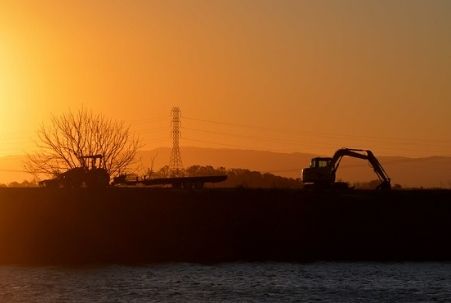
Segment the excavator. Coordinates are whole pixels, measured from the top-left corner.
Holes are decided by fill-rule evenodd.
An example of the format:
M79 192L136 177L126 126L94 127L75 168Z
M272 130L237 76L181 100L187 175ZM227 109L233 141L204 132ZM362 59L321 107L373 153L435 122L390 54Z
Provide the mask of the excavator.
M352 157L366 160L370 163L380 182L376 189L387 190L391 189L391 181L384 169L371 150L345 148L341 148L335 152L332 158L330 157L316 157L312 159L310 167L302 169L302 182L306 185L312 185L317 188L330 188L339 183L335 183L336 177L336 173L339 166L340 162L344 156Z
M42 181L38 183L41 187L62 188L82 188L80 187L97 188L109 186L110 176L108 172L102 165L103 155L98 154L96 155L89 155L80 157L81 166L79 167L72 168L62 173L58 174L55 178ZM97 164L97 159L100 162Z

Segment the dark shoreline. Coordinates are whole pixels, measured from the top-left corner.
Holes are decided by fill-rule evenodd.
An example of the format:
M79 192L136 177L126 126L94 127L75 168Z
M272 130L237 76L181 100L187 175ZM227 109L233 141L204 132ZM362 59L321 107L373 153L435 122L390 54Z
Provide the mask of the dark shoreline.
M190 262L207 263L241 261L271 261L294 262L325 261L451 261L451 190L407 190L386 192L362 191L329 192L321 193L297 190L265 189L220 189L186 190L133 188L110 188L102 191L82 190L63 190L6 188L0 190L0 264L49 265L110 264L134 264L168 262Z

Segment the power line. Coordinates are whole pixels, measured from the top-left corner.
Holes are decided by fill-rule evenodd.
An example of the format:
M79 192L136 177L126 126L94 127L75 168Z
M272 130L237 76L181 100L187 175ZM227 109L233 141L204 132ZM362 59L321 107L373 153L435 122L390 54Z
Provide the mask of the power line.
M351 138L373 140L389 140L397 142L395 143L400 143L400 141L409 142L417 141L416 142L411 144L437 143L451 146L451 140L434 140L422 138L404 138L394 137L372 136L367 136L348 134L337 134L313 131L300 130L295 132L297 134L301 133L313 135L317 137L319 136L338 139L345 137ZM245 128L264 130L274 132L281 132L284 134L293 133L293 129L281 129L271 128L255 125L235 123L231 122L219 121L182 116L185 119L214 124Z
M184 140L195 142L210 144L215 145L229 147L240 149L250 149L252 150L254 148L247 148L242 146L230 144L216 142L212 141L204 140L194 139L187 137L182 136L181 138Z
M275 143L279 143L281 142L293 144L306 144L298 139L285 138L281 137L274 138L266 137L260 137L253 135L248 135L238 134L226 132L221 132L209 130L199 129L195 128L183 127L183 129L201 132L233 137L242 138L255 139L259 141L265 141ZM334 148L338 147L334 144L331 144L319 141L314 142L310 139L308 142L309 145L324 147L329 147ZM307 140L304 137L303 140ZM398 150L400 149L395 149Z
M207 133L215 134L220 135L224 135L233 137L237 137L255 139L274 142L274 140L270 138L266 137L265 138L254 136L256 135L247 135L239 134L224 132L220 132L209 130L197 129L195 128L183 127L183 129ZM280 137L275 140L279 141L281 140L287 142L289 142ZM299 140L293 141L295 140L290 140L291 143L295 143L298 144Z
M324 148L326 147L331 148L337 148L337 144L331 144L330 141L324 142L325 139L315 138L314 139L301 137L295 138L293 135L289 138L279 136L276 138L267 136L263 138L255 135L246 135L227 132L222 132L218 131L201 129L197 128L183 127L183 129L207 133L215 134L223 136L229 136L239 138L246 138L253 139L259 141L263 141L277 143L283 142L286 143L299 145L299 144ZM393 147L384 147L379 149L385 151L398 152L402 151L405 152L416 152L419 150L406 147L393 146L394 143L388 143ZM373 143L360 143L360 146L371 146ZM442 150L437 150L438 146L434 146L438 153L442 152ZM225 145L221 144L215 143L215 145ZM397 143L397 145L404 145L401 143ZM413 142L411 145L415 145ZM425 144L421 144L422 147ZM431 147L431 145L428 146Z

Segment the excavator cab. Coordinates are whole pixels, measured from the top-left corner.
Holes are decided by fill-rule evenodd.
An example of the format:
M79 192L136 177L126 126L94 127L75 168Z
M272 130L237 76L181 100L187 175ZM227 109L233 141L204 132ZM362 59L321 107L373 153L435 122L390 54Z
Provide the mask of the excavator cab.
M332 172L332 168L331 164L333 159L329 157L316 157L311 160L310 167L302 169L302 179L303 183L322 183L327 184L335 182L335 176Z
M311 160L310 167L313 168L320 168L329 167L332 160L332 158L328 157L316 157Z

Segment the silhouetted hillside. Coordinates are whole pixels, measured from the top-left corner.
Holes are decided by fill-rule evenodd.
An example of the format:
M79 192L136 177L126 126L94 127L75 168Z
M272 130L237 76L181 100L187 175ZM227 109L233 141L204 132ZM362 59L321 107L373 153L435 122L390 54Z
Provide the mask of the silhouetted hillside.
M306 165L314 155L305 153L279 153L263 151L245 150L186 147L182 149L182 158L184 166L199 165L205 166L210 165L214 167L240 168L264 172L268 172L283 176L295 178L299 178L299 170ZM170 155L170 148L159 148L154 150L140 152L140 156L143 160L143 164L150 164L153 157L155 157L154 168L158 169L168 163Z
M263 151L185 147L182 151L182 156L185 167L193 165L210 165L214 167L241 168L263 172L267 172L284 177L299 178L301 169L308 166L311 158L318 155L303 153L279 153ZM381 157L374 151L386 169L394 184L400 184L404 187L434 187L451 188L451 157L408 158L404 157ZM366 161L348 158L343 158L337 178L350 183L367 182L377 178ZM152 158L155 157L154 168L158 169L168 163L170 148L160 148L155 150L141 152L142 163L150 165Z
M247 169L264 173L267 172L284 177L299 178L301 169L309 165L310 159L316 155L304 153L279 153L262 151L185 147L182 150L182 158L185 167L197 165L218 167ZM404 187L423 187L427 188L434 187L451 188L451 157L408 158L404 157L380 157L380 160L386 169L394 184L400 184ZM338 178L351 183L368 182L376 178L366 161L355 159L344 158L338 173ZM31 175L15 170L23 170L23 156L0 157L0 167L1 173L0 183L9 183L13 181L21 181L25 179L31 179ZM140 162L138 166L143 173L150 166L154 157L154 169L157 170L168 163L170 148L159 148L154 150L139 152ZM379 156L376 149L376 156Z

